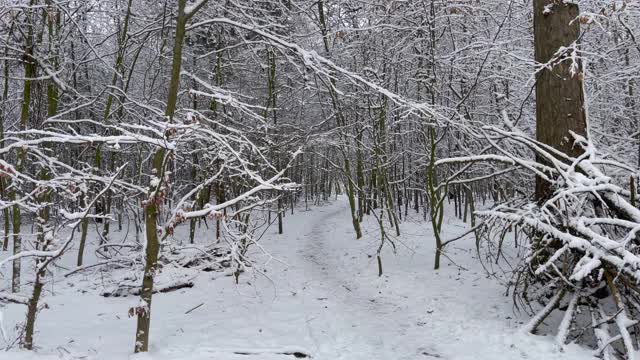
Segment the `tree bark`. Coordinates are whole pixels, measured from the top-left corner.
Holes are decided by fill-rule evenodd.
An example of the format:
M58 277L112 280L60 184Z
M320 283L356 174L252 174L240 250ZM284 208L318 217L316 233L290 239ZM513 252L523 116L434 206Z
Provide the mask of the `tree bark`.
M579 5L569 4L555 0L534 0L534 33L535 59L537 63L550 65L538 70L536 77L536 125L537 140L553 147L570 156L576 156L583 152L580 147L575 146L570 131L580 135L586 135L586 115L584 107L583 77L582 66L579 57L576 64L572 59L570 50L558 57L558 52L560 48L576 44L576 50L580 34L580 23L577 19L579 12ZM536 180L536 197L539 201L549 197L551 190L550 183L539 177Z

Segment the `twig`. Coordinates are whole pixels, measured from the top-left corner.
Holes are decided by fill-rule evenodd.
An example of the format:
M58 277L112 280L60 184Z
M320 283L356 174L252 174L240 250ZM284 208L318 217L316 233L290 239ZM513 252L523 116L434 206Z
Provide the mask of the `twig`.
M185 314L188 314L204 305L204 303L200 303L200 304L186 311Z

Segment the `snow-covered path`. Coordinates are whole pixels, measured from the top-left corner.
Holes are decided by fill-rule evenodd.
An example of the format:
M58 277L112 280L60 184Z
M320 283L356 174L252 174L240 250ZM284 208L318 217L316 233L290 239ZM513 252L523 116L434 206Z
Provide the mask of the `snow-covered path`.
M456 243L448 253L463 269L444 259L442 270L433 271L433 244L429 226L417 221L404 223L397 255L387 249L383 255L384 275L378 278L375 252L379 235L374 224L365 224L365 237L355 241L351 227L346 201L339 200L325 206L287 216L284 235L277 235L271 228L263 241L265 248L278 259L267 262L266 255L257 255L263 262L262 275L242 275L238 286L230 278L203 272L196 280L194 288L155 296L152 308L151 353L136 358L162 360L185 359L248 360L293 359L295 352L310 354L316 360L369 360L448 359L453 360L588 359L591 352L571 346L563 352L549 339L516 334L519 319L512 311L511 299L503 296L504 288L493 279L488 279L477 260L472 241ZM104 299L91 293L83 294L58 278L56 295L46 298L52 308L43 312L38 320L37 344L39 356L17 351L0 352L0 359L43 359L48 354L53 358L126 359L132 356L135 320L127 317L127 309L136 304L136 297ZM4 309L7 328L23 319L24 307L12 305ZM448 238L463 231L463 225L453 221L446 226ZM204 304L188 314L184 313L200 303Z

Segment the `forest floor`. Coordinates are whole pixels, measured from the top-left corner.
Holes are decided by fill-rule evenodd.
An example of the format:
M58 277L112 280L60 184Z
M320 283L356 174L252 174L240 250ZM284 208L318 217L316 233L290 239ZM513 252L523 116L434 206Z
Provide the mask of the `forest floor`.
M374 218L364 223L364 239L355 240L351 228L347 202L342 198L326 205L286 215L284 235L278 235L273 225L262 238L262 245L274 258L269 261L267 254L255 253L260 273L243 273L237 286L233 278L215 273L183 274L176 270L166 276L194 276L195 287L154 296L152 308L151 351L146 355L132 355L136 319L128 317L128 309L137 305L137 297L106 298L98 295L101 280L82 275L63 279L57 269L47 287L46 303L50 306L40 313L37 321L36 352L18 350L0 351L1 360L83 359L226 360L291 360L304 354L320 360L441 360L590 359L591 351L572 344L562 349L551 338L520 334L517 327L528 317L514 309L511 297L505 295L505 287L483 269L476 253L474 241L471 236L450 245L440 270L433 271L434 242L430 226L419 219L405 221L395 255L388 246L383 253L384 274L379 278L375 255L380 235ZM4 314L4 324L10 339L16 338L15 325L23 321L26 308L22 305L9 305L0 309ZM451 238L465 231L465 224L450 216L445 219L444 238ZM3 275L1 280L4 287L7 277Z

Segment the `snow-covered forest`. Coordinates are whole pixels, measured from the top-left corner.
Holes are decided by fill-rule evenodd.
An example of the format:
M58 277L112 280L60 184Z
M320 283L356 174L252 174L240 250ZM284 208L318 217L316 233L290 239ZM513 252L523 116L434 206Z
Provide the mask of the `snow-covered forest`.
M629 0L0 0L0 359L209 359L230 360L314 358L323 360L482 359L640 359L640 96L640 1Z

